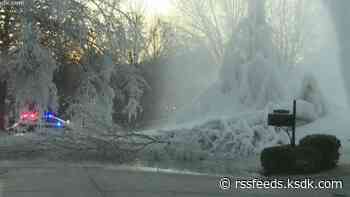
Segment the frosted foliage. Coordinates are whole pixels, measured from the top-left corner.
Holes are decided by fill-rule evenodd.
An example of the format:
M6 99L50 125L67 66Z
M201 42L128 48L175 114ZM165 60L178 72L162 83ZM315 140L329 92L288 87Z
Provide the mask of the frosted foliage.
M223 71L219 83L214 84L191 104L188 109L182 110L177 116L177 120L181 122L198 117L213 116L231 116L236 114L241 111L246 111L264 109L267 104L272 103L278 103L283 102L290 98L291 93L287 92L287 88L288 78L282 79L278 68L274 68L260 53L251 62L241 65L224 67L225 71Z
M98 94L94 94L94 96L90 97L92 90L89 94L85 93L82 94L77 103L71 104L67 112L72 115L72 119L76 130L77 129L78 132L80 127L85 132L89 132L94 133L104 131L108 128L111 128L113 124L112 118L112 114L113 94L113 90L108 88L108 89L105 93L110 92L104 96ZM86 87L89 88L93 87Z
M177 153L172 157L181 158L188 157L188 152L192 152L192 156L197 157L200 155L205 155L209 157L224 158L234 158L245 157L250 155L259 153L263 148L279 144L284 144L289 142L287 134L283 131L276 130L272 127L267 126L266 121L267 112L260 111L259 112L247 114L242 114L239 118L221 119L214 119L189 129L177 129L169 131L162 131L164 138L170 142L166 147L160 148L161 152L173 150Z
M113 100L110 98L113 98L112 90L109 88L109 96L104 96L97 94L94 97L90 97L86 94L81 97L78 103L74 104L70 106L69 112L74 112L71 114L74 114L72 118L76 129L82 128L85 132L89 132L93 133L105 131L107 128L111 128L113 124L112 115L112 109Z
M221 72L220 79L219 79L223 93L234 92L242 104L261 109L269 102L278 102L285 96L283 84L278 74L278 68L275 63L275 59L273 53L273 46L271 38L271 29L265 22L257 25L250 18L246 18L239 24L234 41L226 54L224 63Z
M249 107L260 109L266 106L269 102L278 102L283 100L286 96L285 90L284 83L278 74L278 69L274 68L267 59L265 59L260 53L251 61L243 65L239 65L230 67L224 67L221 78L221 89L227 96L232 95L239 98L240 103Z
M110 57L105 56L102 63L101 68L99 75L100 77L97 78L95 83L96 83L95 87L97 90L97 94L95 98L95 103L94 107L97 109L93 111L97 113L96 115L102 117L103 117L104 120L110 124L112 124L113 102L115 95L113 88L110 86L110 82L114 67L115 66L112 61Z
M246 104L248 106L252 106L258 109L265 107L269 102L278 102L282 100L285 94L282 80L278 76L276 69L271 66L270 63L259 54L252 62L245 65L243 65L242 76L242 82L240 82L241 85L238 90L242 104Z
M79 87L79 91L76 93L75 100L69 107L68 112L72 117L76 125L85 128L89 131L98 131L103 127L107 128L112 126L113 122L112 118L113 108L114 90L109 84L114 65L113 65L111 60L107 56L102 59L96 59L93 64L86 66L90 69L82 76L82 82Z
M50 55L50 51L41 47L39 43L38 38L39 33L32 29L32 24L30 23L24 26L23 35L23 46L19 50L19 51L16 55L17 60L15 64L16 70L14 78L14 88L18 104L23 107L27 102L33 102L37 103L40 108L45 109L49 106L52 108L57 108L57 102L56 98L57 92L55 84L53 82L53 74L57 67L55 62Z
M129 99L127 106L124 108L123 112L128 114L128 118L130 122L134 117L136 119L138 114L142 112L143 110L142 106L141 106L139 101L134 98L130 98L132 99Z
M116 87L118 95L116 95L118 99L123 101L127 104L121 111L128 116L129 121L137 118L137 115L143 111L143 109L140 102L146 88L149 88L148 84L145 80L140 73L139 69L134 65L119 65L115 77L117 81L116 84L123 84L123 86L118 86Z
M226 62L224 64L234 65L238 65L243 64L249 61L258 53L262 54L265 58L269 58L271 62L275 61L273 52L274 46L272 40L272 29L267 23L255 24L255 22L249 18L244 18L239 24L230 44L227 48L228 49L226 53L225 58Z

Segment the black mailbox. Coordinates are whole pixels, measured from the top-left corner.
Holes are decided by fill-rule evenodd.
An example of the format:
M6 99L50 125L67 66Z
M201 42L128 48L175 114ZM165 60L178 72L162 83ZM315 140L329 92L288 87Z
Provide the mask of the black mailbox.
M287 132L289 137L290 137L292 147L293 146L295 146L295 133L296 113L296 100L294 100L293 103L293 113L291 114L289 110L282 109L274 110L273 113L269 114L268 115L268 125L274 126L277 127L291 127L292 129L291 137L287 130Z
M274 110L273 113L284 114L288 114L291 112L289 110L281 109L276 109L278 110Z
M289 127L293 126L294 122L294 118L293 114L291 114L290 115L289 110L273 110L275 111L271 114L268 114L268 125L280 127L285 127L283 126Z

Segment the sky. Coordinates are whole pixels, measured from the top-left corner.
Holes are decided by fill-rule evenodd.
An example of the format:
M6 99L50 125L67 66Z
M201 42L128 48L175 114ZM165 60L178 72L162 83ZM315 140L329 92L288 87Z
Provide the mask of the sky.
M147 14L147 15L156 16L168 16L171 11L173 7L172 0L134 0L131 2L139 8L144 9Z

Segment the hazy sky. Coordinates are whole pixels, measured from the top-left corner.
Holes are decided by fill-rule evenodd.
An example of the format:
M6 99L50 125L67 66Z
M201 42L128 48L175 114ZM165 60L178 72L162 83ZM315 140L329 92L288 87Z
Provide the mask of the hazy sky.
M130 2L134 5L132 6L137 6L142 9L146 9L145 10L148 15L153 15L168 16L171 11L173 7L172 0L133 0Z

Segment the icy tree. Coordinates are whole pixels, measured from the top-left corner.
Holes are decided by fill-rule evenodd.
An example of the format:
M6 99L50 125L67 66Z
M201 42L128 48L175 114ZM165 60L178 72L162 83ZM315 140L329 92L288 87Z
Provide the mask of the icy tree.
M119 65L116 71L115 78L113 82L115 88L118 93L117 98L118 102L122 103L122 107L121 112L127 115L129 122L137 118L137 115L143 111L143 107L141 105L140 101L144 93L145 89L148 89L148 84L141 75L138 67L134 65L123 64L125 65Z
M278 75L279 73L276 66L276 59L273 52L272 34L272 30L269 25L265 22L264 4L263 1L254 1L250 1L249 14L246 18L241 21L235 34L234 41L229 45L221 72L221 88L224 93L233 91L239 99L241 103L247 106L252 106L258 108L263 108L269 102L277 102L283 99L284 95L284 89Z
M118 122L125 119L129 122L134 121L143 110L141 103L141 99L148 86L148 84L143 77L141 71L141 64L148 49L144 31L145 27L145 19L141 11L134 7L125 10L121 10L117 1L113 3L106 1L91 1L98 9L96 17L102 19L101 21L93 23L96 34L101 36L97 36L96 43L99 46L104 46L104 51L109 53L113 62L113 71L110 84L115 93L114 104L115 118Z
M190 31L192 35L197 35L202 41L205 37L204 42L206 43L206 47L211 51L213 59L215 59L216 65L221 65L225 55L226 50L225 46L237 27L241 19L246 13L246 9L247 5L246 1L242 0L223 0L219 1L209 0L204 0L200 1L194 0L175 0L176 6L184 18L188 18L190 20L182 20L186 22L181 26L185 26L186 32Z
M9 63L11 58L10 57L11 52L18 44L17 42L19 30L18 26L19 22L19 16L18 18L19 11L18 7L7 5L9 6L3 6L0 12L0 61L0 121L0 129L4 129L7 127L7 123L8 111L8 102L6 102L9 96L8 92L8 86L12 67Z
M48 106L53 108L57 107L56 94L56 87L53 81L53 74L57 67L55 60L51 57L50 50L41 46L39 39L40 32L38 32L36 28L30 20L28 20L23 24L22 41L23 43L17 51L15 57L15 68L13 80L13 85L17 102L21 108L25 107L27 103L36 103L41 110L45 110Z
M80 2L72 0L46 2L49 6L52 12L47 15L53 19L49 22L58 26L57 29L49 30L53 32L47 36L48 43L53 47L55 56L59 61L61 65L60 74L55 76L61 82L60 86L64 91L61 90L64 102L68 109L67 115L74 118L80 124L88 124L93 123L95 118L109 126L113 123L112 118L113 110L117 110L130 119L142 111L142 108L140 103L146 83L141 74L137 65L142 59L143 50L145 50L143 32L143 17L136 12L129 12L120 9L119 1L112 2L101 0L98 1L92 0L85 2ZM115 99L122 100L122 105L118 108L113 108ZM65 78L76 84L68 84L63 82ZM86 117L88 111L91 117ZM46 15L44 10L41 14ZM76 78L72 79L73 74ZM59 36L51 36L57 34Z
M82 61L84 63L83 67L84 71L81 77L80 85L67 112L68 112L77 126L85 128L89 131L95 132L101 129L104 131L107 128L113 128L113 122L112 118L113 108L114 91L109 84L110 82L114 67L110 57L105 55L92 54Z

